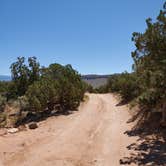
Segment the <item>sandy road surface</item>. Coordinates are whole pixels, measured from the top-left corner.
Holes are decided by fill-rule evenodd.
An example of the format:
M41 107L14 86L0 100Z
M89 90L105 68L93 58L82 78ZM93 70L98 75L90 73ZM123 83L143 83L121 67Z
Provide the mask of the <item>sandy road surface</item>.
M11 135L0 137L0 160L4 166L119 166L119 160L124 157L128 155L128 151L126 150L126 146L131 143L132 143L134 138L130 138L123 133L132 127L125 122L129 119L129 114L126 106L116 106L118 102L111 94L98 95L96 94L90 94L88 102L81 105L79 111L67 116L52 117L40 123L38 129L25 131Z

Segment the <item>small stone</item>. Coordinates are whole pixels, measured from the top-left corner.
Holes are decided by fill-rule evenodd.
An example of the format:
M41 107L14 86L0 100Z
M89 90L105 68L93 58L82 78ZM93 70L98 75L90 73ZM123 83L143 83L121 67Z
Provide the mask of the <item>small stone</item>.
M10 128L12 129L8 129L7 132L11 134L17 133L19 130L18 128Z
M33 122L28 125L29 129L34 129L38 128L38 127L37 123Z

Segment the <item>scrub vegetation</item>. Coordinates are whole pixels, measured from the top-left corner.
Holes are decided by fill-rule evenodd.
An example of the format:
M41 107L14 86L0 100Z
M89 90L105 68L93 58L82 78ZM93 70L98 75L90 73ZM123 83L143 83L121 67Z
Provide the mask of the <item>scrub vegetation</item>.
M144 33L139 33L137 32L133 33L132 41L133 41L135 45L135 49L132 53L132 57L134 61L133 68L133 72L129 73L125 72L121 74L116 74L110 77L106 86L102 86L95 91L102 93L115 92L119 93L124 101L133 101L139 105L141 109L140 110L146 115L156 111L162 112L162 122L166 122L166 63L166 5L165 3L163 10L161 10L154 23L150 17L146 21L147 27Z
M63 66L59 64L52 64L47 67L40 67L40 65L36 58L37 57L32 57L28 58L28 63L24 57L18 57L17 61L12 64L11 67L12 81L8 82L0 82L0 122L1 126L6 126L7 118L11 116L15 119L12 125L19 123L25 119L29 120L32 117L38 117L45 116L49 115L52 111L57 111L61 113L66 113L69 111L76 110L82 100L83 100L85 91L88 86L81 80L81 76L73 69L71 65ZM10 111L10 115L6 115L9 113Z

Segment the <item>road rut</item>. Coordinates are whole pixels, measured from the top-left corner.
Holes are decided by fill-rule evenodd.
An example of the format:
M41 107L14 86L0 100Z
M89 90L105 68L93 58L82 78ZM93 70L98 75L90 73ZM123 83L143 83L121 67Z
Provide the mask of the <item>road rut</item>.
M126 146L133 142L134 138L130 138L123 133L131 128L131 124L126 123L130 116L126 106L117 106L118 100L111 94L88 94L89 100L81 105L78 111L66 116L53 117L49 118L45 121L39 123L39 128L33 131L31 130L25 131L12 135L8 135L4 137L0 137L0 154L1 160L4 166L73 166L120 166L119 160L128 155L128 151L126 150Z

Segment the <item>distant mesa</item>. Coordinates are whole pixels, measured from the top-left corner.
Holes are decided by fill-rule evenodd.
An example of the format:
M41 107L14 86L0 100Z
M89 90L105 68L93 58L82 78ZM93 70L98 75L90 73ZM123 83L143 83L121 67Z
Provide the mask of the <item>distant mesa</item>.
M6 75L0 75L0 81L10 81L11 79L11 77Z
M91 74L87 75L82 75L82 78L85 79L92 79L103 78L107 78L107 79L112 75L100 75Z
M88 75L82 75L82 80L83 80L87 83L91 85L95 88L97 88L101 86L106 85L106 84L108 80L108 78L112 75L98 75L90 74Z
M100 75L91 74L87 75L83 75L81 76L82 78L82 80L91 85L95 88L97 88L106 84L108 79L111 75ZM0 81L9 81L11 80L11 76L4 75L0 75Z

